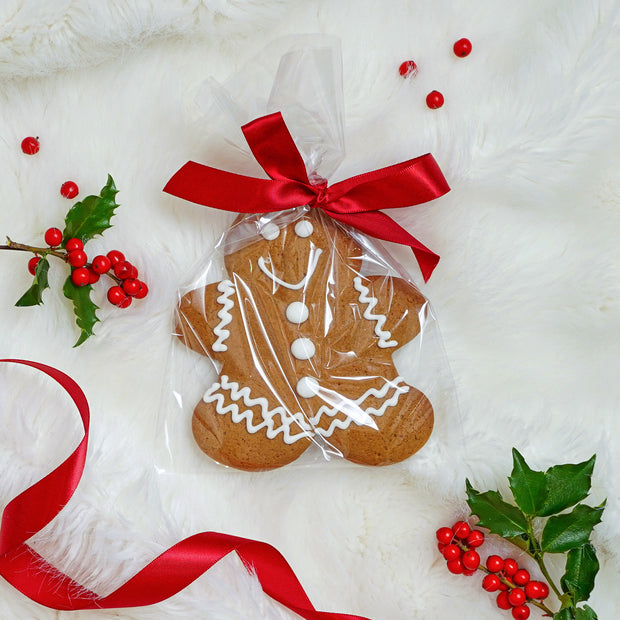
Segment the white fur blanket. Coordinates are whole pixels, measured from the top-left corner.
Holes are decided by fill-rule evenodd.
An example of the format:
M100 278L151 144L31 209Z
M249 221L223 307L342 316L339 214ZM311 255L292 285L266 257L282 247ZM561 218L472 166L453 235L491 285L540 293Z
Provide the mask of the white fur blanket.
M602 568L590 603L603 620L620 616L620 442L615 428L620 411L620 173L620 7L615 0L419 1L147 0L4 0L0 7L0 124L1 180L0 234L36 245L48 227L61 224L69 204L57 191L64 180L76 180L83 195L98 192L110 172L116 181L121 205L105 236L92 242L93 249L120 248L139 266L151 288L149 298L124 311L102 306L95 337L73 350L76 331L70 309L60 290L64 272L53 264L43 307L23 309L12 305L30 284L25 253L0 252L0 356L31 359L57 366L77 379L90 401L93 425L86 470L78 491L63 513L31 542L39 552L84 585L101 593L110 592L166 547L195 532L211 530L265 540L285 554L317 609L362 615L381 620L507 617L473 578L450 576L436 550L433 531L468 514L463 483L467 476L478 489L505 488L514 445L536 469L597 455L591 502L609 501L594 538ZM430 281L420 287L434 304L460 405L449 421L459 441L400 467L381 469L310 467L247 475L178 458L163 468L162 408L171 343L171 314L178 288L232 219L229 215L185 203L161 193L166 180L189 158L224 167L204 146L211 128L194 101L204 79L226 80L275 36L313 32L337 34L342 40L347 154L339 179L432 151L453 189L442 200L394 215L443 258ZM0 507L60 462L78 441L79 431L67 399L49 383L22 369L0 368ZM116 611L58 613L32 603L0 579L0 618L141 618L270 619L295 617L263 594L235 556L229 556L182 593L155 607ZM41 137L41 151L32 158L21 153L20 140L29 134ZM420 66L418 76L404 80L398 74L399 63L411 57ZM472 55L456 59L451 45L462 36L473 41ZM428 110L424 96L434 88L445 94L444 108ZM420 283L418 267L398 248L396 253Z

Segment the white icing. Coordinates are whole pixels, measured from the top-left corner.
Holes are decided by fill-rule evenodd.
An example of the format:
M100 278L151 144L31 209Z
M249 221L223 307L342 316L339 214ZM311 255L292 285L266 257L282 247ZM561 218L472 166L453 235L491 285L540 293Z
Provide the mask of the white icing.
M231 280L223 280L218 285L216 289L222 293L216 300L224 307L218 311L217 315L221 322L214 328L214 334L218 337L216 341L212 346L213 351L220 352L226 351L227 347L224 343L226 339L230 336L230 331L223 328L232 322L232 315L228 312L234 306L234 302L230 298L236 289Z
M296 391L298 395L304 398L311 398L318 392L319 386L318 382L315 378L311 377L304 377L299 380L296 386Z
M314 343L308 338L298 338L292 342L291 347L291 351L294 357L300 360L305 360L309 359L314 356L316 351Z
M308 219L303 219L297 223L294 228L296 235L302 238L307 238L313 233L314 229L312 224Z
M277 225L272 222L268 222L261 229L260 233L263 238L269 241L274 240L278 237L280 233L280 229Z
M397 346L398 342L394 340L389 340L392 332L382 329L387 319L384 315L376 314L372 312L378 301L375 297L369 296L369 288L363 285L361 277L357 276L354 279L354 288L360 293L359 302L369 305L364 312L363 317L368 320L377 321L374 329L375 333L379 339L378 346L381 348L385 348Z
M321 248L317 248L312 252L311 250L309 264L307 273L298 284L293 284L286 282L276 276L267 268L265 259L262 256L258 258L258 265L262 272L270 278L274 282L292 290L299 290L305 286L312 276L316 268L320 256L322 252Z
M311 419L307 420L302 412L290 413L281 405L270 409L266 397L252 398L250 388L246 386L240 389L238 383L230 381L227 375L222 375L219 382L214 383L204 395L203 400L207 403L215 403L217 414L224 415L230 413L235 424L245 422L248 433L253 434L264 428L268 438L273 439L282 433L282 439L287 445L303 438L310 438L316 433L328 438L336 428L346 429L353 422L359 426L368 424L367 419L372 415L378 417L384 414L387 408L395 405L402 394L407 393L410 389L401 376L391 381L386 381L380 389L371 388L354 401L343 397L340 405L332 406L322 405ZM311 377L303 377L297 384L297 393L304 398L310 398L321 391L318 381ZM373 407L362 410L360 406L369 397L384 398L390 389L394 389L394 394L383 402L379 408ZM335 418L327 429L315 428L323 415ZM253 423L253 413L251 408L255 406L260 408L262 421L258 424ZM226 390L232 403L225 406L225 397L220 390ZM352 410L357 409L362 415L346 414L347 409ZM343 420L335 417L339 413L344 413L347 417ZM241 399L246 409L242 411L237 403ZM276 420L279 416L280 425Z
M304 322L308 319L309 315L309 310L308 306L304 303L299 301L295 301L288 305L286 309L286 318L291 322L296 324L300 324Z

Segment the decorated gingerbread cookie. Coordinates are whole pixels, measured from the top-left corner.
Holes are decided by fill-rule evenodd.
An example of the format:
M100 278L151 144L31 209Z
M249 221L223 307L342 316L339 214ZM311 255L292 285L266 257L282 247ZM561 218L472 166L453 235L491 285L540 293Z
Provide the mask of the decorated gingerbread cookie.
M414 286L402 278L389 275L363 275L373 271L366 250L343 228L317 209L300 209L267 219L258 215L240 217L224 239L226 278L183 295L177 311L177 333L186 346L217 361L220 375L193 410L193 434L200 448L218 463L251 471L274 469L295 460L314 442L327 454L340 455L355 463L381 466L401 461L423 447L433 427L433 408L425 395L400 377L391 358L394 351L416 337L420 330L420 315L426 301Z

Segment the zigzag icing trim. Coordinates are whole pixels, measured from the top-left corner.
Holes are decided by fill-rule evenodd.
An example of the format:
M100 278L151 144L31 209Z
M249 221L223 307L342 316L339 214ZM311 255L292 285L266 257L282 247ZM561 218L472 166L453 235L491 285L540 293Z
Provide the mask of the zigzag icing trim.
M369 288L362 284L362 279L359 275L354 278L354 287L360 294L358 298L360 302L368 305L363 315L365 319L377 321L374 329L375 333L379 339L378 346L381 348L385 348L397 346L398 342L394 340L389 340L392 332L382 329L387 319L384 315L376 314L372 312L378 302L376 298L369 295Z
M232 322L232 315L228 312L233 308L234 303L230 298L236 290L231 280L223 280L218 285L216 289L222 293L216 301L224 307L218 311L217 315L221 322L215 327L213 331L217 338L216 342L212 346L213 351L220 352L226 351L227 347L224 343L226 339L230 336L230 331L223 328Z
M250 388L246 386L240 389L239 384L229 380L228 375L222 375L219 382L213 384L203 397L204 403L216 403L216 412L221 415L230 413L234 424L245 422L248 433L253 434L264 428L269 439L275 439L280 433L285 444L291 444L302 438L311 438L314 433L327 437L331 436L336 428L345 429L353 422L359 425L367 424L364 420L358 421L354 419L373 415L378 417L384 414L387 408L396 404L401 395L409 391L409 387L400 376L392 381L387 381L380 389L370 388L355 401L345 399L344 407L322 405L317 412L310 420L306 420L302 411L291 414L281 405L270 410L268 400L264 397L252 398ZM395 392L389 399L385 400L379 408L371 407L363 411L363 416L346 414L346 409L359 411L361 404L370 396L384 398L392 387ZM335 418L327 429L315 428L323 415ZM262 422L253 424L253 412L250 408L256 406L260 407ZM225 397L219 390L229 391L229 398L234 402L225 406ZM334 417L339 413L344 413L347 417L342 420ZM242 411L236 401L242 400L245 410ZM280 419L280 424L275 420L278 415ZM297 428L301 432L293 433Z

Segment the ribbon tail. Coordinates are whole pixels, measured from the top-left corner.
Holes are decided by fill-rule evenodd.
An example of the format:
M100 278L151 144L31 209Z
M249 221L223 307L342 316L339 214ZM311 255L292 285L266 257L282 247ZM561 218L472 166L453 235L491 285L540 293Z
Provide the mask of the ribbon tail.
M421 271L424 281L428 281L441 258L425 246L387 215L379 211L373 211L362 214L346 213L337 213L326 210L327 214L334 219L351 227L379 239L409 246L413 252Z

